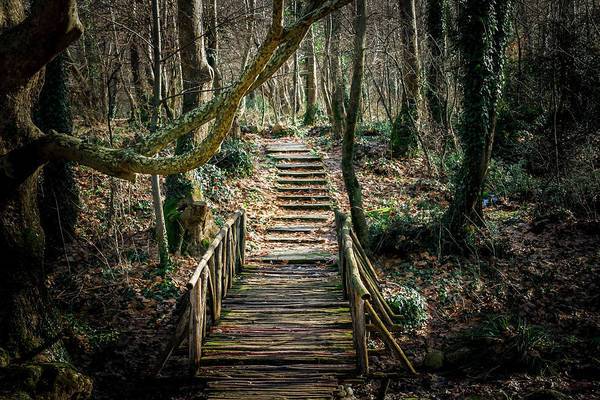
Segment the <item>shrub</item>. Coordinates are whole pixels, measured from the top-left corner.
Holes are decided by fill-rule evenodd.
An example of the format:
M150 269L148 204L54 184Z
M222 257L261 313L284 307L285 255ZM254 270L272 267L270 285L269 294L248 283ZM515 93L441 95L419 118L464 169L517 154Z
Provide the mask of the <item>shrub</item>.
M213 157L209 162L211 164L225 171L229 174L235 176L248 176L252 174L254 167L253 149L251 145L240 139L230 138L223 142L220 152Z
M427 246L432 243L432 231L429 225L436 220L441 211L437 206L433 209L421 210L419 214L415 215L410 214L407 209L399 208L395 203L391 203L389 206L366 212L369 222L369 233L370 247L375 251L383 253L405 254Z
M399 323L408 329L415 329L421 327L428 317L427 306L425 298L416 290L409 287L401 286L399 292L387 299L388 303L392 309L399 317L397 322Z
M478 325L462 333L458 338L457 346L463 349L467 348L468 352L462 352L464 357L449 356L454 366L478 370L482 369L487 370L491 368L507 371L513 371L517 370L540 373L543 369L553 365L548 361L553 357L557 347L547 330L540 326L529 324L524 320L515 316L490 314L485 316Z
M539 185L538 181L526 172L522 161L515 164L504 164L503 162L492 160L489 168L484 191L484 198L491 194L502 197L514 199L528 199L533 197Z
M200 185L202 192L206 197L208 199L216 202L231 198L232 194L232 190L226 184L227 174L224 170L212 164L206 164L196 170L196 178Z

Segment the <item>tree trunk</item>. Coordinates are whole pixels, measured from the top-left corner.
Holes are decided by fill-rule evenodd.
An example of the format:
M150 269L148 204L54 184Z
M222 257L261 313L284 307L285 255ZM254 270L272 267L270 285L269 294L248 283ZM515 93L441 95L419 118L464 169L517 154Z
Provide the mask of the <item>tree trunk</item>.
M0 190L0 253L3 257L0 278L0 352L8 356L8 367L19 376L26 378L27 367L20 364L26 361L36 363L44 377L49 377L51 381L42 383L39 376L28 379L27 383L11 381L11 390L16 387L25 387L29 395L42 395L43 390L56 390L59 397L72 389L73 396L88 397L91 390L91 381L77 373L65 363L61 368L55 362L67 361L62 343L62 329L45 287L46 271L44 265L45 236L41 226L38 205L38 178L42 172L38 169L13 190ZM34 4L29 12L22 1L2 1L0 5L0 66L3 81L0 85L0 154L5 154L42 136L42 132L35 126L31 118L33 103L43 83L43 66L80 35L81 29L74 4L52 1L44 5ZM69 26L80 33L69 33ZM61 388L56 385L58 381L62 381ZM52 387L42 388L43 383ZM23 31L29 34L25 38Z
M342 137L345 131L346 117L346 112L344 103L345 91L345 87L342 69L341 38L341 11L335 11L332 15L332 28L331 51L332 55L331 66L331 77L333 86L332 103L332 110L334 118L333 131L333 135L334 139L338 139Z
M354 142L356 125L361 106L361 102L362 84L364 72L364 58L366 35L366 13L365 0L355 0L355 28L354 49L353 70L346 128L343 139L342 158L342 170L345 184L348 195L351 208L352 223L356 234L363 247L367 248L368 242L368 228L363 206L361 187L356 175L353 163L354 157Z
M317 102L317 92L316 61L314 47L314 36L312 27L310 27L304 41L305 72L306 102L306 106L303 124L306 125L311 125L315 123L318 109Z
M399 4L401 16L402 48L402 67L403 101L399 114L396 116L392 130L390 143L392 155L396 157L406 156L416 145L419 126L419 110L421 106L420 89L420 68L417 24L416 17L415 0L399 0Z
M133 35L130 41L129 48L130 65L131 69L132 81L134 88L134 92L138 108L136 117L143 124L147 124L149 120L149 106L150 100L148 95L147 80L144 69L141 64L140 54L138 41L139 40L137 36ZM136 15L136 4L135 0L132 4L132 18L135 19Z
M426 70L426 86L425 94L432 119L439 129L446 131L447 99L445 92L444 78L446 46L446 42L443 22L446 6L446 0L428 0L427 7L427 26L428 30L427 35L430 58Z
M209 0L207 7L207 14L208 28L206 36L207 36L207 60L214 73L213 86L215 96L218 94L222 86L222 77L218 65L219 43L217 25L218 16L217 7L217 0Z
M489 3L476 0L468 0L464 4L459 25L462 29L459 43L464 61L464 76L462 84L464 89L463 110L465 120L460 131L464 155L453 200L445 216L446 229L454 243L461 243L466 233L464 228L468 225L479 225L483 222L482 205L482 190L491 156L496 120L496 111L502 88L502 74L505 58L505 52L507 41L510 0L503 0ZM488 34L495 31L494 35Z
M52 258L59 254L65 243L69 243L74 237L75 226L78 218L80 205L79 192L72 163L64 162L53 162L44 166L40 197L42 224L46 238L46 244L47 258ZM72 123L66 73L64 66L64 54L60 54L46 66L44 86L41 91L36 111L36 123L43 132L48 133L52 130L69 134L72 133Z
M152 0L152 31L153 53L153 69L154 73L153 96L153 105L154 109L151 124L151 131L156 131L160 123L160 111L162 96L162 82L161 41L160 18L159 0ZM162 203L160 184L160 177L154 174L151 179L152 185L153 208L155 212L155 232L159 253L159 261L161 270L166 270L170 267L171 263L168 251L168 245L165 221Z
M213 70L209 64L204 44L202 24L202 16L203 6L201 0L178 0L178 17L179 43L181 50L181 65L184 93L181 113L186 113L198 107L207 96L202 92L213 81ZM167 229L171 252L188 250L192 254L196 253L194 246L187 250L187 244L200 242L201 238L193 237L197 229L187 230L181 220L186 208L198 202L203 201L203 197L194 170L186 173L167 176L166 189L165 213L167 217ZM177 141L175 153L182 154L188 151L202 139L203 130L196 130L187 134ZM215 31L212 46L217 46ZM216 47L212 55L216 64ZM211 7L216 7L215 3L211 2ZM215 21L211 29L216 29Z

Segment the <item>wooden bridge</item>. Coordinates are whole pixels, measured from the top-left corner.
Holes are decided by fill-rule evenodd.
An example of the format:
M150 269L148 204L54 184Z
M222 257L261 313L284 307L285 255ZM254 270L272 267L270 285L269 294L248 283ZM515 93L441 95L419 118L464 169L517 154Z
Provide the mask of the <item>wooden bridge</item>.
M160 366L161 371L169 358L177 358L179 345L187 341L187 360L189 372L205 382L208 399L236 399L251 396L255 399L329 399L333 397L340 383L369 374L369 359L367 340L370 331L376 331L393 353L414 373L412 366L390 333L394 328L395 317L380 292L376 274L344 215L336 212L334 225L332 201L328 194L328 179L322 160L303 144L282 142L266 147L266 155L276 163L278 211L270 218L274 225L268 228L265 240L279 248L269 254L245 260L246 214L242 209L229 218L204 255L189 282L189 305L178 323L177 330L165 353ZM337 250L327 245L327 235L335 235L338 242Z

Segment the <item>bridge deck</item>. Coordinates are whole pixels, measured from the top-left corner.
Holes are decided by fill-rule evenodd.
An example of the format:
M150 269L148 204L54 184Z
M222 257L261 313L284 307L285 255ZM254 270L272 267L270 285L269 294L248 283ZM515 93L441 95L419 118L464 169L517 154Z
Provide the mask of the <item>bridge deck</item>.
M280 250L249 260L224 301L221 321L211 328L204 344L199 375L207 380L207 394L209 399L234 399L251 397L255 399L332 399L341 377L352 375L356 369L356 359L352 335L352 325L348 304L343 297L339 272L328 261L334 259L335 249L326 243L333 231L333 215L325 210L330 208L322 192L327 192L328 179L320 172L317 180L303 173L323 169L322 161L303 145L282 142L268 147L267 152L276 163L278 175L274 180L273 192L291 189L296 197L279 197L278 209L272 217L272 224L265 239Z

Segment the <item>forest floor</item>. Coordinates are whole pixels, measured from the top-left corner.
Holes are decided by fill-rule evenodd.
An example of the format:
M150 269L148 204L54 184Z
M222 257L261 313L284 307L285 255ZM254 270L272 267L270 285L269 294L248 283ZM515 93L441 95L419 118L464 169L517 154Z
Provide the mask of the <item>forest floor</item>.
M385 140L376 134L358 137L357 165L366 207L376 242L373 257L386 293L392 297L407 287L416 290L426 301L426 319L416 327L398 334L398 339L420 373L418 377L406 376L392 361L382 357L374 366L379 370L393 370L397 375L390 383L386 399L511 399L598 398L600 394L600 303L598 269L600 262L600 230L598 222L577 220L528 202L516 202L505 199L485 209L489 228L475 236L471 252L460 256L441 254L423 227L435 219L447 205L450 197L447 180L431 178L421 157L394 161L387 157ZM135 184L113 180L86 168L76 167L83 202L75 240L62 249L54 262L49 287L68 323L67 344L77 366L95 379L94 398L153 398L148 387L140 387L152 373L162 346L174 330L173 312L197 261L189 257L175 257L177 267L162 277L157 271L149 177L140 179ZM226 176L210 185L208 197L218 222L240 206L246 208L249 217L248 252L261 255L273 246L259 240L275 202L268 196L272 166L264 161L251 176ZM329 168L333 194L342 210L348 210L340 169L341 147L329 139L326 130L291 130L301 140L313 144ZM380 380L353 386L355 398L370 399L378 395ZM269 140L258 134L244 134L244 140L252 144L255 156ZM198 395L163 389L158 398L202 398ZM115 202L110 206L111 184Z

